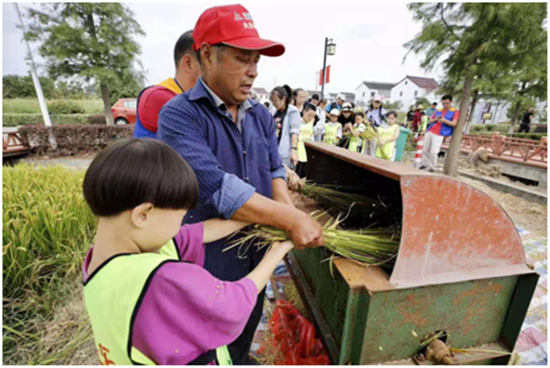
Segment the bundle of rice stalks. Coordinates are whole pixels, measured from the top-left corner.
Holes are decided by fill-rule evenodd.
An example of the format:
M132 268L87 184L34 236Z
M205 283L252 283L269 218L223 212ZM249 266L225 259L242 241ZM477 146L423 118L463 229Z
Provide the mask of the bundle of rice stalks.
M352 203L354 211L358 211L371 210L375 208L382 211L385 211L385 207L381 204L379 200L367 196L350 193L348 193L333 189L327 186L323 186L312 184L305 184L298 191L298 192L316 201L327 208L334 208L341 212L348 212Z
M362 139L369 140L369 141L376 138L377 136L377 134L372 125L368 124L366 124L366 128L365 130L360 136Z
M330 219L323 228L323 233L325 241L323 246L337 255L354 261L364 265L391 265L398 251L399 241L394 233L386 229L341 230L336 228L342 221L339 217ZM260 249L270 245L276 241L285 241L289 240L287 233L284 230L264 225L256 225L252 230L244 234L244 236L234 241L225 251L235 247L239 247L239 254L247 254L251 243L255 243ZM316 215L312 213L313 218L319 218L326 213Z

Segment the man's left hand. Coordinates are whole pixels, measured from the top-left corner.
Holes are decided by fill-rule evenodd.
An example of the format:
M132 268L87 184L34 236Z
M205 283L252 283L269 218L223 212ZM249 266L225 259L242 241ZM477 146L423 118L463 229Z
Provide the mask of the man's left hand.
M303 187L304 183L296 173L292 170L285 166L286 170L287 178L288 189L293 191L297 191Z
M298 163L299 159L298 158L297 150L293 149L292 149L290 153L290 162L296 167Z

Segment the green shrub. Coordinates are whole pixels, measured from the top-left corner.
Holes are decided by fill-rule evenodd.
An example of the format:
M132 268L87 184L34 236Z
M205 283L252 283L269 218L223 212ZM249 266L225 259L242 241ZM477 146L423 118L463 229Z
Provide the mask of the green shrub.
M81 106L69 100L57 100L59 101L47 102L48 110L50 115L73 114L85 114L85 109Z
M30 147L33 153L40 155L42 154L57 155L72 155L83 152L90 152L103 149L108 143L122 139L132 137L134 128L132 125L115 126L99 125L54 125L51 130L56 140L57 146L54 151L49 141L49 129L43 125L27 125L20 128L19 131L22 143Z
M106 125L106 119L105 115L101 114L97 114L95 115L89 115L88 118L88 123L94 125Z
M50 118L52 125L77 124L106 124L105 116L100 114L95 115L79 114L65 114L61 115L51 115ZM44 122L41 114L3 114L2 117L4 127L12 127L28 125L44 124Z
M497 131L501 133L508 133L510 126L510 124L472 124L470 127L470 134L475 134L476 132L480 132L491 133Z
M535 133L547 133L547 125L545 124L532 124L531 127L531 131Z
M541 140L541 138L547 136L547 134L545 133L514 133L511 137L518 138L535 140Z

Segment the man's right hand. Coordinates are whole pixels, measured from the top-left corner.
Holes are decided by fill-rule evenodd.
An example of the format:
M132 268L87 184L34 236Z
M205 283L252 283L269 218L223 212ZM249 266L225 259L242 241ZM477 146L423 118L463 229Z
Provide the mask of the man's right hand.
M320 246L324 244L324 239L321 225L309 215L296 209L294 215L294 219L292 224L288 231L290 239L295 245L296 249L311 248Z

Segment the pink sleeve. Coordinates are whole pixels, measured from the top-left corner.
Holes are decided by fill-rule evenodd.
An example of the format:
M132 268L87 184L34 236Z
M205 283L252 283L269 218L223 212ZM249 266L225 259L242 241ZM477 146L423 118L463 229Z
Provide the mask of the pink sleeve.
M175 238L181 260L197 264L203 267L204 263L204 245L203 241L204 231L204 224L202 222L194 224L186 225L182 226Z
M194 264L175 262L168 262L159 268L148 288L138 311L133 325L132 342L133 346L158 365L184 365L206 352L228 344L235 340L242 332L256 303L258 291L254 283L248 277L235 282L224 282L217 279L204 269Z

